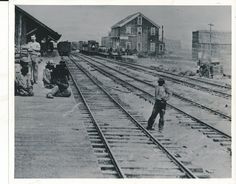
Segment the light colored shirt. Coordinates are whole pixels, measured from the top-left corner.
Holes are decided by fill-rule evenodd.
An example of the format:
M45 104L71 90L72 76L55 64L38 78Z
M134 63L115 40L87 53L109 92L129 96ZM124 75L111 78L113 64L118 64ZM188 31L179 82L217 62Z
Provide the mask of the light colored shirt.
M169 100L170 96L171 96L171 92L169 90L165 85L161 86L157 85L155 88L155 99L158 100L162 100L166 101Z
M30 88L32 86L30 80L31 77L29 73L25 76L23 76L20 72L16 72L15 78L15 82L20 86L25 89Z
M37 42L29 42L28 45L28 47L30 54L39 55L40 50L41 48L40 49L40 44Z
M49 69L45 68L43 71L43 78L46 82L51 83L51 71Z

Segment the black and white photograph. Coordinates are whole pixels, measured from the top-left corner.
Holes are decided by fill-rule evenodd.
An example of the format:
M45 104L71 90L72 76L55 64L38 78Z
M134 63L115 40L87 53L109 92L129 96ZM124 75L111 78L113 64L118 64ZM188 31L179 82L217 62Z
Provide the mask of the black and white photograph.
M232 6L228 5L102 5L50 5L14 4L14 61L8 61L14 64L14 129L13 178L18 179L78 179L87 178L117 179L121 178L144 179L188 179L232 179L232 110Z

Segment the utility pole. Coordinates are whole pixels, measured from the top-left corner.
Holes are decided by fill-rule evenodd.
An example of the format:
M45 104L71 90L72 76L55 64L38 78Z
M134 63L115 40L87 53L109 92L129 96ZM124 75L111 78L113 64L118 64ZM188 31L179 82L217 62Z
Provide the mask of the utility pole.
M210 57L212 57L212 28L211 27L214 26L211 22L210 24L208 24L210 27L210 53Z

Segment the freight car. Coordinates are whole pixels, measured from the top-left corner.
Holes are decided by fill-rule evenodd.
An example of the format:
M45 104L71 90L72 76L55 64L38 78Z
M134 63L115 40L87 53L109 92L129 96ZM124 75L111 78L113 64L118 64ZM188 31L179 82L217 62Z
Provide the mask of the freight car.
M71 42L65 41L61 42L60 41L57 45L58 52L60 56L69 56L71 51Z
M78 50L79 48L79 43L75 41L71 42L71 50L74 51Z

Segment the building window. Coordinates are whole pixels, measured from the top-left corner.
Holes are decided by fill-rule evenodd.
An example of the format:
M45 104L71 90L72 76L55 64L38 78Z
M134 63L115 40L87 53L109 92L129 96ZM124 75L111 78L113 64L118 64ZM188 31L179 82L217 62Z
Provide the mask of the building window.
M138 27L137 29L138 35L141 35L142 33L142 27Z
M155 50L155 43L150 43L150 51L154 52Z
M156 31L155 27L151 27L151 35L155 35Z
M131 27L129 26L126 27L126 32L127 34L131 34Z
M131 42L126 42L126 49L131 49Z
M142 37L143 36L139 35L137 37L137 42L142 42Z
M137 20L137 24L140 25L142 25L142 17L140 15Z

